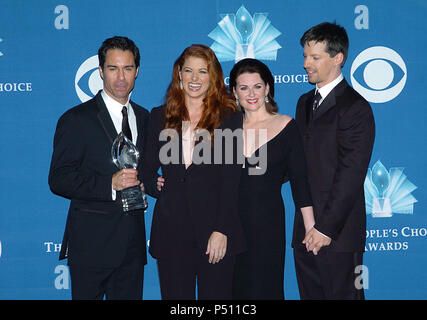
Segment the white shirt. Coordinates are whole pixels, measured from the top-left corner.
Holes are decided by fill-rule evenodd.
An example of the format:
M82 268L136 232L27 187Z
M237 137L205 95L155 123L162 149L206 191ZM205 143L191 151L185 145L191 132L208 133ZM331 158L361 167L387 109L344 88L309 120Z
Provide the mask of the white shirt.
M195 138L195 131L191 129L190 121L183 121L182 130L182 143L183 151L182 149L184 159L185 167L187 168L191 165L192 161L194 148Z
M136 117L132 107L129 102L130 98L130 95L125 105L121 104L106 94L104 90L100 92L108 111L116 130L118 135L122 130L122 121L123 117L122 112L123 105L127 107L128 111L128 119L130 128L132 135L132 142L136 145L137 137L137 132ZM115 201L116 199L116 191L112 188L112 200Z
M135 114L131 105L129 102L130 98L130 94L126 104L123 105L118 102L106 94L104 90L100 93L103 99L112 120L118 135L122 130L122 118L123 120L122 110L123 106L126 106L128 110L128 119L130 128L132 135L132 142L136 145L138 130L137 132L136 118Z
M326 97L344 78L341 72L340 75L334 80L324 86L320 88L317 87L317 83L315 93L319 92L322 98L320 99L319 103L319 107L320 105Z

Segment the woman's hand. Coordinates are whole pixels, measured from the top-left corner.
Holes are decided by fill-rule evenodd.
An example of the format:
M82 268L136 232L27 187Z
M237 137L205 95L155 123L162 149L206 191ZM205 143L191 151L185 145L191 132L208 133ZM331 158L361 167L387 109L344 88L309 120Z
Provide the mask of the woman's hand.
M165 180L162 176L159 176L157 180L157 187L158 191L161 191L163 186L164 186Z
M303 244L305 244L307 249L307 251L313 251L313 255L317 255L321 248L330 245L331 241L331 238L321 233L314 228L312 228L306 235L303 241Z
M213 231L208 241L207 249L206 254L209 255L209 263L213 263L213 264L217 263L224 258L225 254L226 254L227 244L227 236L219 232L215 231Z

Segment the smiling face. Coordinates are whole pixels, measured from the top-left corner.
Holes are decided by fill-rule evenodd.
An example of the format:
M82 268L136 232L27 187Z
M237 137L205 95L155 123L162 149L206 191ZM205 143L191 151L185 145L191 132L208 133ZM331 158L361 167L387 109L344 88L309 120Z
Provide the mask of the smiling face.
M209 88L209 75L207 62L203 59L198 57L190 56L185 61L179 73L180 78L182 82L186 98L193 98L193 99L205 97Z
M317 84L319 88L329 83L338 77L341 72L341 65L343 61L343 54L339 53L332 57L325 51L326 46L326 42L319 42L311 41L306 43L304 47L304 68L307 73L309 78L309 82L313 84Z
M120 49L109 49L106 54L105 62L103 67L99 66L100 75L103 80L104 90L110 97L122 104L126 104L130 93L134 87L135 80L138 74L139 68L136 68L135 60L132 52L128 50L124 51Z
M233 89L234 96L239 100L240 106L246 110L244 111L256 111L260 109L265 108L265 97L269 91L269 86L262 80L261 76L257 73L244 73L239 75L236 79L236 85Z

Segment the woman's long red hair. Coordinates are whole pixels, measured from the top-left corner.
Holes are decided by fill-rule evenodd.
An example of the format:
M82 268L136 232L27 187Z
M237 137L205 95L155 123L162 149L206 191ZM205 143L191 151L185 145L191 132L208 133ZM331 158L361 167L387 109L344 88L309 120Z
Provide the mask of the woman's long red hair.
M165 127L179 131L182 129L182 121L189 121L189 115L185 106L184 91L180 87L180 79L179 74L187 57L197 57L206 60L209 77L209 87L206 96L203 101L204 106L202 115L196 128L208 130L213 136L213 130L220 125L225 114L236 112L238 109L234 99L228 91L225 85L221 66L212 49L204 45L196 44L185 49L173 65L172 80L169 86L166 96L166 122Z

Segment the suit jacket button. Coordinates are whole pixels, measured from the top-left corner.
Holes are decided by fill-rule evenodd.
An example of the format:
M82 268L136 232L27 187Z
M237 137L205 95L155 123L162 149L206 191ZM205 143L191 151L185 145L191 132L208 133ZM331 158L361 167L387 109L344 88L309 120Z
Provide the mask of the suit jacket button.
M181 182L185 182L186 179L185 178L181 178L180 181Z

